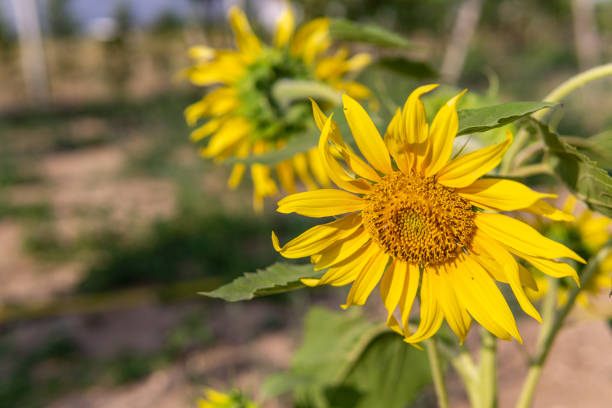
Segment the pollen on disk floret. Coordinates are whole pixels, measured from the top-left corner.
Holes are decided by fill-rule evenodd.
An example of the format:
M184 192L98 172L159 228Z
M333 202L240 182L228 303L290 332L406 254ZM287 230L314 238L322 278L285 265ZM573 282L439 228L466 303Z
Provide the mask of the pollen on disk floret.
M438 184L433 177L424 177L413 174L409 175L399 172L394 172L384 177L372 188L372 192L363 198L368 202L362 214L365 227L374 241L380 246L383 251L397 259L414 264L435 266L453 260L463 248L469 248L475 228L474 220L475 214L470 203L450 188Z

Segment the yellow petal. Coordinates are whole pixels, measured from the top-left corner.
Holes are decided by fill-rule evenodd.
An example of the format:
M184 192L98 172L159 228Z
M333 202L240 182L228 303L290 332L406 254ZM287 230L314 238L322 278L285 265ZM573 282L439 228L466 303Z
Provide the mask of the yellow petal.
M487 178L478 180L468 186L456 190L464 198L472 202L477 206L481 204L490 209L501 211L511 211L526 208L532 205L542 198L549 197L554 197L557 195L540 193L532 190L523 184L518 182L504 179Z
M233 118L225 122L222 128L218 130L216 134L211 138L208 144L201 152L203 156L209 158L219 155L228 149L237 145L247 137L251 129L250 124L241 118Z
M568 258L576 260L580 262L584 262L583 258L570 249L563 245L547 238L542 235L536 230L525 223L501 214L485 213L476 214L475 221L476 226L490 237L500 242L506 246L531 256L540 257L551 259L560 258Z
M543 216L552 220L557 221L568 221L570 222L575 220L574 216L558 209L553 207L546 202L542 200L538 200L533 204L526 208L521 209L521 211L527 212Z
M428 178L434 175L447 164L452 152L454 140L458 129L458 116L456 110L456 104L461 97L467 91L466 89L445 103L437 113L433 121L429 134L429 147L426 160L425 174Z
M360 104L349 96L344 93L343 98L344 112L348 123L357 145L364 156L373 167L384 174L389 174L393 171L387 149L377 129L365 110L361 106Z
M290 160L285 160L277 164L276 169L277 175L280 183L285 191L289 194L293 194L296 192L295 188L295 184L294 171L293 166Z
M380 284L380 294L389 316L391 316L396 308L401 298L402 293L404 289L404 285L407 275L405 267L399 266L400 261L394 260L384 274Z
M318 253L336 242L336 240L341 240L350 236L361 227L361 216L355 214L351 214L332 222L312 227L286 244L281 249L278 239L272 231L272 239L275 250L283 256L287 258L299 258L309 256Z
M311 64L319 54L326 50L331 44L331 40L329 34L329 29L330 21L326 18L319 18L311 21L298 29L291 44L291 53L295 56L302 56L303 60L308 64Z
M439 294L435 291L435 284L433 280L436 273L434 270L425 270L423 273L421 287L421 295L420 322L417 331L413 334L404 338L404 341L410 343L418 343L434 335L439 329L442 324L444 316L438 302L438 298ZM405 330L408 328L405 325Z
M460 255L454 265L449 268L449 276L453 283L459 301L465 306L472 317L497 337L507 340L512 336L522 343L513 315L503 296L494 282L482 267L468 256Z
M450 282L446 268L440 267L437 274L432 274L432 283L439 297L439 303L448 324L452 331L456 334L460 341L460 344L463 344L471 325L471 319L465 307L460 303Z
M289 3L285 1L285 7L278 21L277 22L274 42L276 47L279 48L284 46L289 43L289 41L293 33L295 26L295 18L291 7Z
M358 82L354 81L343 81L333 85L335 89L341 92L345 92L353 98L358 100L370 98L372 95L372 91L364 85ZM370 103L373 104L372 100Z
M358 253L354 254L345 260L330 268L321 279L310 279L308 280L302 279L303 283L309 286L314 286L326 284L329 284L333 286L342 286L352 282L356 279L361 271L380 250L378 246L372 242L370 242Z
M387 266L389 256L382 251L379 250L361 271L352 286L349 292L346 303L340 307L345 309L349 306L354 305L364 305L370 294L379 282Z
M442 168L438 174L438 182L448 187L460 188L468 186L482 176L495 168L500 162L503 155L512 142L512 136L509 131L505 141L495 145L480 149L474 152L455 158Z
M305 186L309 190L314 190L318 188L318 187L312 178L308 169L308 164L307 159L305 154L299 153L294 156L292 160L297 173L300 179Z
M281 213L295 213L311 217L325 217L343 214L361 210L365 205L365 201L361 198L345 191L333 189L321 189L317 190L299 193L288 196L279 201L277 211Z
M329 247L323 250L314 263L316 263L315 270L321 270L343 261L362 249L370 238L369 234L362 230L359 230L350 237L335 243Z
M224 119L211 119L203 125L191 132L190 137L190 141L197 142L209 136L217 131L221 127L224 122Z
M356 193L367 194L370 190L370 184L366 181L362 179L356 179L348 175L344 168L338 163L329 150L329 142L330 132L333 126L337 130L337 126L330 116L325 122L322 128L318 147L321 159L327 173L331 180L339 187L345 190ZM313 101L313 110L315 114L315 118L317 121L317 113L318 107Z
M405 174L410 174L413 167L413 153L408 149L409 145L405 142L403 137L404 131L401 124L402 118L402 112L399 107L389 123L383 139L388 150L400 170Z
M237 6L233 6L229 11L229 18L232 29L234 33L237 47L241 51L252 56L258 54L261 50L261 45L258 38L255 36L245 15Z
M509 250L518 256L526 260L543 273L552 277L557 278L570 277L575 281L578 286L580 286L580 280L575 270L571 266L566 263L543 258L528 255L519 251L509 248Z
M497 265L492 266L504 273L506 280L510 285L513 292L523 311L541 323L542 321L540 314L531 303L523 288L523 284L518 264L512 255L501 245L496 242L492 239L488 239L482 232L478 231L474 236L472 244L474 255L474 259L488 271L487 264L483 260L487 257L495 259Z
M406 337L410 336L409 320L413 304L418 290L420 279L420 271L418 265L399 262L397 266L398 271L405 274L406 278L399 305L401 318L404 329L404 336Z
M326 188L332 187L324 167L321 157L319 153L318 148L315 147L310 149L307 153L311 170L317 181L320 185Z

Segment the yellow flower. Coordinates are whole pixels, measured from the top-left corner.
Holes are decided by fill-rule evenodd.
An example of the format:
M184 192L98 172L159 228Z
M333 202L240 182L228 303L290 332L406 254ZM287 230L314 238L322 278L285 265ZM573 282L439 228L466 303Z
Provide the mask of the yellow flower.
M498 165L513 136L509 132L506 141L451 159L454 139L458 128L458 118L455 106L463 92L448 101L438 112L430 126L427 122L421 95L434 89L437 85L427 85L417 89L409 96L403 109L396 112L383 139L364 109L348 95L343 98L344 112L357 146L367 161L362 160L343 141L336 124L313 103L315 120L321 130L319 149L328 176L343 190L323 189L291 195L279 201L277 211L315 217L343 216L329 223L313 227L281 248L274 233L272 237L275 249L288 259L310 256L316 270L329 268L321 279L302 279L309 286L328 284L339 286L353 283L344 306L363 305L380 280L380 293L388 314L387 326L404 335L408 343L420 342L435 334L445 319L462 342L465 338L473 318L499 338L522 341L512 313L494 280L509 284L523 310L540 322L540 315L527 298L523 286L534 286L532 275L516 261L514 256L522 258L552 277L572 276L579 283L575 269L557 259L568 258L583 262L582 258L570 249L543 236L528 224L495 212L521 210L557 219L572 219L569 215L555 209L541 199L554 195L538 193L518 182L499 178L480 178ZM420 284L420 325L414 334L409 329L409 316ZM398 305L400 320L395 318L394 313ZM346 167L337 160L338 155L344 160Z
M198 400L198 408L257 408L257 405L247 399L239 392L235 391L228 394L221 393L211 388L204 390L205 398Z
M588 257L595 255L612 237L610 230L612 222L609 218L596 214L589 210L577 211L577 218L575 223L562 225L563 235L567 235L569 241L574 241L578 251ZM577 303L586 308L590 308L589 297L604 292L609 292L612 288L612 254L603 260L592 279L584 286L576 299ZM537 284L537 291L528 290L529 296L535 300L540 299L548 290L548 281L544 276L539 275L535 277ZM558 302L560 306L565 303L571 288L562 280L558 289ZM576 197L570 194L564 206L564 210L569 213L576 212Z
M244 13L234 5L229 12L229 20L236 39L237 50L216 50L203 46L191 48L190 55L197 62L184 72L194 84L202 86L218 86L201 100L189 106L184 113L188 122L193 127L201 117L208 121L192 132L191 139L196 142L210 136L207 146L200 151L203 156L221 161L230 157L245 158L281 148L294 136L304 134L310 124L310 105L305 99L282 104L272 90L279 79L316 81L358 98L370 97L370 90L350 78L371 62L369 54L357 54L350 58L347 50L341 49L331 56L324 56L331 44L328 19L320 18L305 24L294 33L294 16L288 4L277 23L273 46L264 45L253 32ZM294 193L296 175L309 190L330 184L315 147L279 163L274 169L262 164L251 164L250 170L254 186L253 203L256 210L262 210L264 197L279 193L277 182L289 193ZM240 183L247 166L241 162L234 165L228 184L234 189ZM272 177L273 169L277 175L277 181Z

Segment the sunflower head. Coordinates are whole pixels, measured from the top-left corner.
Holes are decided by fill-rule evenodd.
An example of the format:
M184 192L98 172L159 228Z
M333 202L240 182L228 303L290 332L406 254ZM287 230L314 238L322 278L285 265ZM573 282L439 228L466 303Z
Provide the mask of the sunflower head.
M291 195L279 201L277 211L315 217L338 217L334 221L314 227L281 247L276 236L272 236L275 249L288 259L309 256L316 270L328 269L321 279L303 279L304 283L312 286L326 284L339 286L352 283L345 306L364 304L374 288L379 284L381 296L387 310L389 327L404 335L407 342L419 342L433 335L445 320L463 342L473 318L501 339L520 338L512 312L495 281L509 284L524 312L541 321L540 315L527 298L524 287L535 287L533 276L514 257L524 259L542 272L554 277L570 276L579 283L575 270L561 259L566 257L584 263L580 256L568 248L543 236L529 225L497 212L524 211L559 220L569 220L571 216L550 206L544 199L555 195L539 193L518 182L501 178L481 178L495 169L513 138L509 132L504 142L453 158L453 146L458 127L456 106L463 92L446 102L429 125L420 97L437 86L428 85L416 89L392 119L383 138L362 106L347 94L343 96L344 113L361 156L344 143L337 124L313 102L315 120L320 129L319 153L328 177L341 189L323 189ZM409 319L415 298L420 291L421 322L415 333L411 331Z
M266 45L254 34L244 13L237 6L230 9L229 18L236 42L236 50L217 50L202 46L191 48L190 53L196 63L184 72L194 84L209 87L209 91L203 99L189 106L185 112L188 123L195 125L201 118L208 121L192 132L191 137L196 142L209 137L208 143L201 151L203 156L221 161L229 157L247 158L284 147L290 140L311 130L310 103L303 98L286 90L287 81L293 84L303 83L305 87L318 84L330 94L336 95L343 91L359 98L369 97L371 91L353 80L354 75L372 60L368 54L358 54L350 57L347 50L341 49L332 55L325 55L331 44L328 19L322 18L311 21L294 32L295 19L288 4L277 22L273 45ZM278 193L277 181L289 193L295 192L295 175L310 189L330 184L314 149L284 161L276 166L276 181L272 176L272 168L258 164L250 166L254 185L254 204L257 209L261 208L263 197ZM238 185L246 168L243 163L235 165L229 181L230 188Z

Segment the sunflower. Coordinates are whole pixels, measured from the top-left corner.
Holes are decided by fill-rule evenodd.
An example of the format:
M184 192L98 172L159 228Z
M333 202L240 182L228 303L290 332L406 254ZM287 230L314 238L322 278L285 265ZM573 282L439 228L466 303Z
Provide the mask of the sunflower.
M327 284L338 286L353 283L343 308L353 305L362 305L380 281L380 295L388 312L387 326L404 336L406 343L420 342L435 334L445 320L461 342L465 339L473 318L498 338L522 341L512 313L495 281L509 284L521 307L529 315L541 322L541 317L526 295L523 286L534 286L533 276L515 260L515 256L525 260L546 274L557 278L571 275L579 285L578 277L573 267L557 259L566 258L584 262L580 256L565 246L545 237L525 223L496 212L518 210L543 215L553 219L572 219L569 215L553 208L542 199L554 195L539 193L518 182L500 178L480 178L496 167L512 141L510 132L504 142L450 159L458 126L456 104L465 91L450 99L437 113L429 127L420 96L434 89L436 84L417 88L393 117L383 139L363 107L350 96L343 95L344 113L357 146L366 160L361 158L343 142L338 126L312 102L315 120L321 131L318 151L330 179L342 189L322 189L290 195L278 202L278 212L295 213L311 217L340 217L331 222L313 227L281 248L274 232L272 238L275 249L287 258L309 257L317 270L329 268L320 279L302 279L309 286ZM413 334L409 328L409 316L420 286L420 324ZM398 319L394 316L399 307ZM344 165L336 157L342 157Z
M207 388L204 392L205 398L198 400L198 408L257 408L257 405L250 401L239 391L233 391L229 393L222 393L211 388Z
M199 101L185 108L186 121L193 127L201 117L208 121L190 134L194 143L210 136L207 146L200 150L203 156L221 161L230 157L244 159L284 147L292 137L305 134L310 124L310 106L307 100L297 99L289 103L280 101L274 87L283 79L316 81L338 91L345 92L359 99L370 97L370 89L350 79L371 61L371 57L363 52L349 58L349 52L342 48L332 55L324 56L331 45L329 30L330 22L327 18L316 19L304 25L294 33L294 16L290 7L286 7L277 23L273 46L264 45L253 32L245 15L239 8L234 6L229 10L229 20L236 39L237 50L217 50L201 46L190 49L190 54L195 60L195 64L184 72L192 83L201 86L217 86ZM264 196L276 195L280 191L272 174L275 169L278 182L287 193L294 193L296 175L307 189L330 186L316 147L280 162L274 168L261 164L251 164L250 169L254 187L253 204L256 210L262 210ZM236 163L227 184L232 188L239 185L247 166L242 163Z
M576 196L570 195L564 205L564 211L576 214L577 218L575 223L568 223L557 228L557 225L549 225L545 227L553 235L561 236L568 241L573 243L578 252L589 258L597 253L612 237L610 230L612 226L612 220L588 210L578 210ZM590 297L604 292L609 292L612 288L612 254L610 254L600 264L595 274L583 287L576 300L581 306L587 308L591 308ZM528 295L535 300L542 298L547 293L549 281L542 275L538 273L535 277L537 285L537 290L527 290ZM571 287L563 279L558 286L558 305L565 304Z

